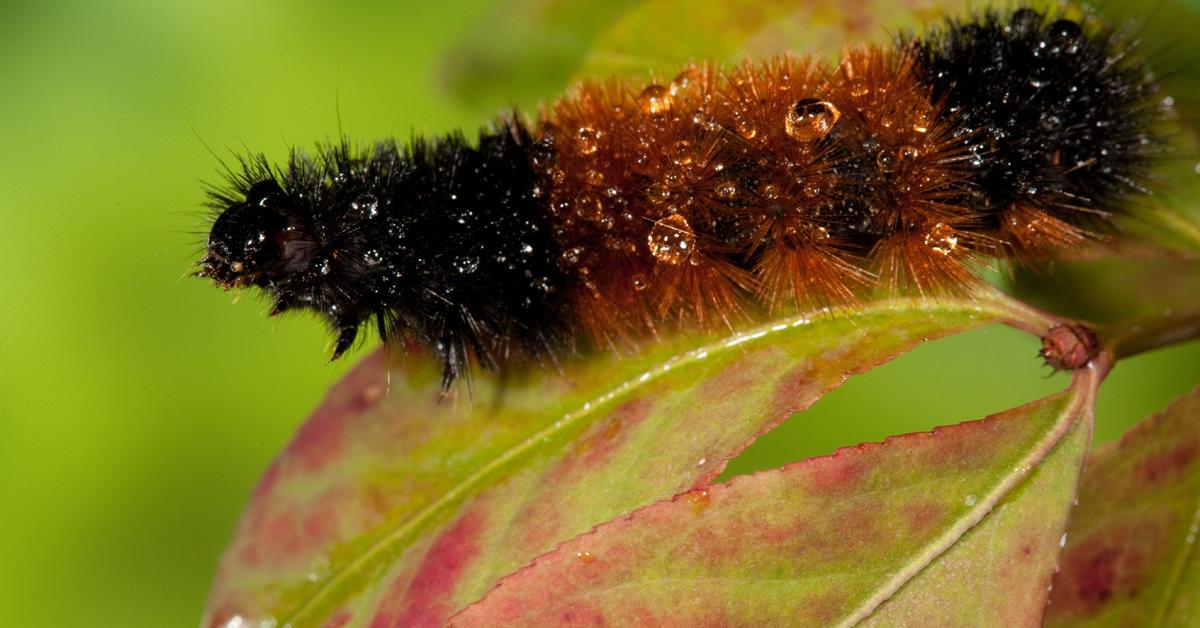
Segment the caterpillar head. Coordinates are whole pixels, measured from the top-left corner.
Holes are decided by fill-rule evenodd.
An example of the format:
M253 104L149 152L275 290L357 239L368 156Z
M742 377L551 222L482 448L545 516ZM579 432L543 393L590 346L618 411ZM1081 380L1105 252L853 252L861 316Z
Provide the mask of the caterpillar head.
M278 206L285 196L275 180L263 180L250 187L243 202L231 205L221 213L213 224L207 243L207 255L201 260L198 275L212 278L216 283L226 288L248 285L262 285L272 277L284 271L287 265L286 251L290 230L287 218Z

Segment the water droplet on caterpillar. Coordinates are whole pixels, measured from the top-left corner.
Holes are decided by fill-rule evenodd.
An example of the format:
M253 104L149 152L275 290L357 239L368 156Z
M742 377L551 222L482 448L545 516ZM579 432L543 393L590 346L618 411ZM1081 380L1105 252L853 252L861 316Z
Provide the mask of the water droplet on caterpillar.
M735 131L742 137L747 140L754 139L758 133L757 128L747 120L740 118L735 121Z
M666 87L656 84L651 84L642 91L639 96L639 104L644 112L651 115L662 115L670 112L672 105L672 98L671 93Z
M460 256L454 260L453 265L456 271L461 274L471 274L478 270L480 262L478 257L470 256Z
M674 144L673 151L673 156L672 160L675 165L689 165L693 162L691 141L685 140L680 140Z
M934 225L925 236L924 241L925 245L935 252L947 257L957 248L958 240L957 232L950 226L944 223L939 222Z
M880 172L887 173L891 173L895 171L899 160L897 152L887 149L878 151L876 158L876 164Z
M723 200L733 200L737 195L737 186L732 182L726 181L719 184L716 188L716 195Z
M672 265L679 265L688 259L694 249L695 241L695 235L688 222L681 214L673 213L668 216L657 221L652 228L647 238L648 247L653 256L660 262Z
M1067 19L1061 19L1049 25L1045 37L1046 43L1050 45L1051 54L1076 54L1079 49L1079 43L1083 35L1081 27L1074 21Z
M576 146L579 153L583 155L590 155L595 153L598 149L601 132L589 126L585 126L577 129L576 136Z
M647 190L647 195L651 203L657 205L665 203L670 200L673 195L671 189L667 186L660 183L649 186Z
M700 73L698 69L694 67L689 67L678 73L672 80L670 84L669 93L673 96L692 87L700 77Z
M576 199L575 206L576 214L583 219L595 222L600 221L604 216L604 206L599 196L589 191L586 191L579 194Z
M587 184L594 186L600 186L604 181L604 176L602 172L592 169L588 169L584 175L584 179Z
M1042 15L1030 8L1022 8L1015 11L1010 18L1010 25L1003 28L1006 33L1018 32L1016 33L1025 33L1030 32L1038 28L1042 23Z
M378 204L378 200L373 194L363 194L354 200L351 204L351 208L364 218L375 218L379 213Z
M631 278L632 285L635 291L644 291L648 286L648 281L645 275L641 273L636 273Z
M788 110L785 116L784 125L786 134L793 139L801 141L814 141L822 139L830 133L840 117L840 112L832 103L812 98L797 100Z

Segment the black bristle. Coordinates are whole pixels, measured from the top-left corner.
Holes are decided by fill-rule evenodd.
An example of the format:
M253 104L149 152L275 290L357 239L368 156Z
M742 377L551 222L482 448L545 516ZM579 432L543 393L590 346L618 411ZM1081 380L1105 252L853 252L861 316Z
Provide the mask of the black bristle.
M1006 17L989 11L968 22L954 21L915 42L927 77L937 100L971 132L973 177L980 194L974 205L981 211L994 213L1020 200L1052 212L1056 217L1074 224L1091 224L1117 204L1118 197L1140 190L1154 153L1162 144L1149 135L1160 113L1155 102L1156 84L1120 34L1085 20L1080 23L1022 7Z
M443 363L445 385L466 374L472 357L485 367L497 367L514 350L541 357L551 348L561 346L562 319L556 294L563 282L553 261L558 258L536 193L537 179L528 160L529 137L521 125L506 121L483 133L474 145L457 133L432 142L418 139L404 149L389 141L359 152L344 143L321 147L315 157L294 152L285 171L273 172L260 157L244 161L242 171L231 173L229 190L213 192L211 206L222 213L215 225L205 272L217 279L260 286L276 301L272 312L303 308L321 313L337 334L334 358L350 347L363 323L376 322L384 339L405 337L434 349ZM252 263L246 253L266 246L269 250ZM234 274L220 258L241 260ZM236 249L236 255L219 255L223 247Z

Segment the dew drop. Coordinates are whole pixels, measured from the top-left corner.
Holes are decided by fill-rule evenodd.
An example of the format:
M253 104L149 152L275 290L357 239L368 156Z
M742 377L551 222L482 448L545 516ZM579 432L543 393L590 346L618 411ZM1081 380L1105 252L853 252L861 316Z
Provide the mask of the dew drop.
M1051 24L1047 30L1046 39L1052 48L1052 52L1059 53L1075 54L1079 48L1079 43L1083 33L1078 23L1068 19L1061 19Z
M587 551L579 551L576 555L577 559L582 563L587 564L593 563L596 559L594 555Z
M689 67L678 73L671 81L669 92L672 96L676 95L680 92L689 88L700 78L700 73L698 69L694 67Z
M595 222L601 220L604 216L604 209L603 204L599 196L589 191L581 192L576 198L575 207L576 214L583 219Z
M587 184L594 186L600 186L604 181L604 176L602 172L592 169L588 169L584 175L584 179Z
M897 152L897 158L902 161L915 159L920 156L920 152L918 148L910 145L904 145Z
M693 251L695 242L695 235L687 221L683 216L676 212L656 222L647 237L647 241L650 251L659 262L674 265L678 265L686 261Z
M716 195L720 198L726 200L731 200L735 198L737 194L737 187L732 181L726 181L719 184L716 188Z
M878 152L876 158L876 163L879 170L884 173L891 173L895 171L899 160L898 153L889 149L885 149Z
M639 96L639 104L644 112L651 115L661 115L670 112L672 105L672 99L671 92L664 86L657 84L651 84L642 91Z
M815 141L826 137L832 130L840 117L840 112L832 103L812 98L797 100L787 111L784 122L786 134L791 138L802 141Z
M1010 32L1015 31L1019 33L1024 33L1029 32L1039 27L1042 23L1042 16L1035 10L1028 8L1021 8L1014 12L1010 19L1010 26L1005 28L1005 32Z
M672 160L674 164L682 166L691 164L693 160L691 144L688 140L678 140L673 147L673 156Z
M761 189L761 194L764 199L771 200L775 200L779 198L780 194L780 189L778 185L767 183Z
M935 252L947 257L956 249L958 242L958 237L954 229L944 223L939 222L934 225L925 236L924 241L925 245Z
M461 274L471 274L478 270L480 262L478 257L470 256L461 256L456 258L453 263L454 269Z
M644 291L648 286L648 281L645 275L641 273L636 273L631 278L632 285L635 291Z
M701 490L696 492L688 493L685 498L693 513L699 513L705 510L710 504L710 497L707 490Z
M383 254L377 249L369 249L363 253L363 261L369 266L375 266L379 264L383 261Z
M742 137L747 140L755 138L758 132L755 126L748 121L740 118L735 123L735 131Z
M964 504L969 507L974 506L977 502L976 496L972 495L967 495L964 500Z
M672 196L672 192L669 187L660 183L652 185L647 189L647 196L652 204L659 205L668 202Z
M583 155L590 155L595 153L598 149L601 132L589 126L584 126L577 129L576 138L576 146L579 153Z
M378 201L374 195L370 194L363 194L357 198L351 204L351 208L364 218L374 218L379 214Z
M860 80L855 80L850 83L849 91L850 95L856 98L860 98L867 95L870 90L864 81Z

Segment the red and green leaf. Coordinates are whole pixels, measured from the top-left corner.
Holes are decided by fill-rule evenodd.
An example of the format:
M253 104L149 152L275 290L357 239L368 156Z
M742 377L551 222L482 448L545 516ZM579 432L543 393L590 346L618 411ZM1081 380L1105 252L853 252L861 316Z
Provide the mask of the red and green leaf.
M692 491L608 522L537 559L532 565L501 581L495 590L454 619L454 625L852 625L864 620L873 625L1036 625L1041 618L1078 476L1090 441L1092 403L1098 374L1082 371L1070 391L979 421L889 439L882 444L866 445Z
M1195 544L1200 533L1200 389L1175 400L1169 407L1130 430L1119 442L1103 447L1092 456L1080 487L1079 504L1072 516L1062 570L1056 577L1046 625L1059 626L1195 626L1200 620L1200 555Z
M235 618L307 625L322 621L363 624L439 623L487 593L497 580L599 523L711 482L747 443L857 373L897 356L925 340L1000 320L1020 320L1027 328L1047 321L988 296L977 300L903 300L875 303L852 317L829 314L786 320L698 347L696 341L660 342L639 358L574 362L563 375L538 372L497 385L484 377L477 381L473 398L440 399L436 373L422 362L388 380L382 355L366 361L335 389L264 476L224 558L209 603L206 624L218 625Z

